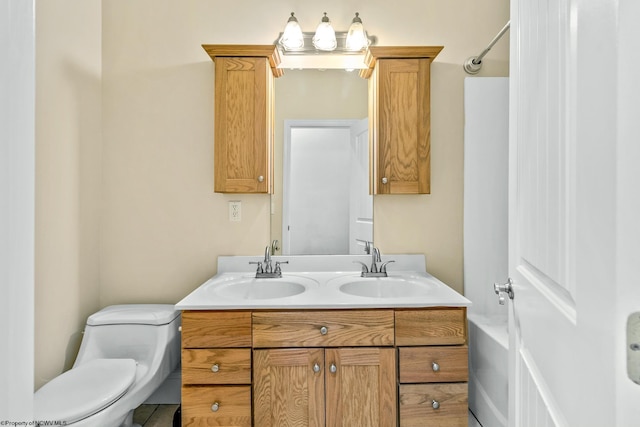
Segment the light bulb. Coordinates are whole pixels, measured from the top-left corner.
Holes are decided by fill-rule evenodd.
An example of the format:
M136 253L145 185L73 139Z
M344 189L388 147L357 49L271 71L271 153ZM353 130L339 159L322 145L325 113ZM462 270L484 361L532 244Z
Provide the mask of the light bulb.
M369 41L361 21L359 17L359 13L356 12L354 19L353 19L348 31L345 43L345 49L352 51L359 51L369 46Z
M331 25L326 13L326 11L320 23L317 28L314 36L312 40L313 44L318 50L331 51L335 50L337 46L337 43L334 29Z
M289 18L282 36L279 41L279 44L284 47L285 50L290 50L301 49L304 45L304 40L302 31L300 26L297 20L294 15L294 11Z

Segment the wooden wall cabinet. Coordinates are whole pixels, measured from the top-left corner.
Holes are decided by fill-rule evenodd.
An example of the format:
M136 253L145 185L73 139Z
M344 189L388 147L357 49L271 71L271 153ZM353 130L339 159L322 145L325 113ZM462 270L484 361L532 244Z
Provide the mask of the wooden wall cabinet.
M371 163L371 186L373 194L427 194L431 192L430 173L430 64L441 50L441 46L389 47L371 46L367 52L365 62L369 66L359 74L369 80L369 108ZM202 45L215 63L215 99L214 190L223 193L273 193L273 158L274 78L283 75L283 70L276 68L280 61L279 52L274 45Z
M249 427L307 426L428 427L467 427L467 345L466 310L462 308L426 308L421 309L311 310L277 311L184 311L182 321L182 422L184 426L226 426Z
M273 119L274 115L273 90L274 78L282 74L276 67L279 62L278 52L273 45L261 46L237 45L202 45L215 63L214 129L214 191L224 193L273 193Z
M432 61L443 48L439 47L369 47L366 60L370 68L362 72L361 76L369 78L369 110L371 149L371 185L373 194L427 194L431 192L430 175L430 65Z

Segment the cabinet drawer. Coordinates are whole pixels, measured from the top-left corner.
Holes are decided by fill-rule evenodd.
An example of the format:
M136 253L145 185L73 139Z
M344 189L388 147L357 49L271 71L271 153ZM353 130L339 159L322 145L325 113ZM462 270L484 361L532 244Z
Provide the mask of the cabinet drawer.
M247 349L182 349L182 380L183 384L251 384L251 351L248 347Z
M464 382L468 381L468 350L467 346L436 346L432 347L404 347L399 349L400 383L447 382Z
M396 332L396 345L401 346L440 345L448 345L465 344L467 335L466 320L466 308L438 308L436 309L408 310L398 310L395 312Z
M251 347L251 312L247 311L183 311L182 316L182 348L209 348L232 347Z
M251 386L188 386L182 388L182 426L191 426L195 427L206 426L251 427ZM213 406L217 403L217 409Z
M364 346L392 346L394 342L394 321L393 310L355 310L351 311L307 311L285 312L253 312L253 347L307 347Z
M468 427L468 408L467 383L453 383L451 384L435 384L401 385L399 394L400 400L400 427Z

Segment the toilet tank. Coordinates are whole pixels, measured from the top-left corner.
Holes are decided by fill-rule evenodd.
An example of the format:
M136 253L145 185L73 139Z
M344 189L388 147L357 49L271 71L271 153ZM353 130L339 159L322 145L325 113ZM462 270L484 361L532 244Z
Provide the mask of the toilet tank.
M90 316L87 320L81 345L74 367L92 359L101 358L130 358L147 367L163 362L176 367L179 360L180 346L178 329L180 325L180 312L175 310L173 305L165 304L128 304L109 306Z

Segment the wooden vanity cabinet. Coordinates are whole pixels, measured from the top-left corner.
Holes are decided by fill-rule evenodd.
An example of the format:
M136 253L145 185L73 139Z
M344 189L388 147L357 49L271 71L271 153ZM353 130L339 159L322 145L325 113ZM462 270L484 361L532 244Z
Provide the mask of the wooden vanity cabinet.
M342 310L338 311L302 311L253 313L254 344L254 415L257 427L277 427L283 425L308 426L387 426L392 427L397 425L396 380L396 352L393 346L394 315L392 310Z
M371 172L373 194L427 194L431 192L430 183L430 64L443 47L378 47L372 46L367 53L366 61L370 67L360 75L369 78L369 109L372 173Z
M261 46L239 45L202 45L215 63L214 128L214 191L224 193L273 193L273 129L274 111L273 90L274 78L282 74L276 67L279 62L278 52L274 45Z
M182 422L184 426L316 426L445 427L467 426L467 347L466 308L437 308L419 309L379 309L325 310L184 311L182 319Z

